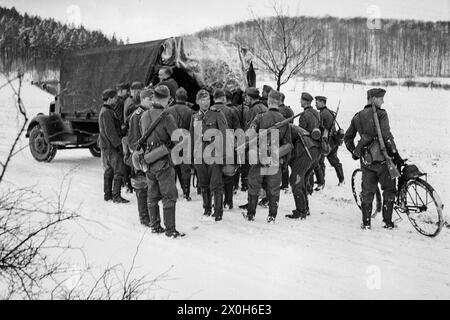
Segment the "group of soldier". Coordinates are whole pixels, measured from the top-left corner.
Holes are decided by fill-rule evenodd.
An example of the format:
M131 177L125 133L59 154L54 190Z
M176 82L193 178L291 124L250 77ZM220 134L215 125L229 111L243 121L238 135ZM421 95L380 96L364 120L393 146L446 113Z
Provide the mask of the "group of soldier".
M256 87L250 87L245 90L201 89L195 94L195 103L188 102L188 93L171 77L172 69L163 66L158 73L160 81L155 85L146 87L140 82L118 84L115 89L106 89L102 95L104 103L99 116L99 143L104 171L104 200L119 203L130 202L121 196L121 188L125 187L136 194L140 223L151 228L153 233L163 233L174 238L185 235L175 228L175 213L178 194L176 183L178 178L185 200L190 201L191 178L195 177L197 181L197 192L201 194L204 209L202 220L222 221L224 208L233 209L233 196L238 190L240 181L241 191L248 192L248 203L239 207L244 209L243 215L248 220L254 220L258 204L268 207L267 223L274 223L277 215L281 189L287 190L290 184L296 208L285 218L294 219L305 219L310 213L308 197L315 190L320 191L325 186L325 157L335 169L341 186L344 182L343 168L336 154L344 136L336 128L336 114L326 107L327 98L323 96L314 97L303 91L300 102L304 112L295 117L292 109L284 104L285 95L264 84L262 95ZM254 130L258 133L274 127L278 129L280 151L279 164L275 173L268 175L260 174L267 165L250 163L247 158L237 166L228 166L221 163L205 161L174 164L169 151L176 145L171 139L173 132L178 129L185 129L193 138L193 145L200 144L202 153L212 142L202 138L207 129L218 129L225 138L227 129ZM383 206L385 222L390 226L389 209L392 216L392 183L386 180L382 163L372 164L363 171L363 227L370 226L369 204L372 205L374 190L379 179L387 202ZM346 145L355 159L360 157L361 148L355 147L352 140L361 130L376 137L363 109L360 121L364 122L361 127L354 119L345 136ZM381 116L390 146L395 147L384 110L380 109ZM381 95L380 91L368 93L368 102L381 104L372 100ZM202 135L194 137L195 126L201 126ZM164 228L161 224L159 201L162 202ZM298 126L292 122L298 116ZM314 189L314 174L318 185ZM317 111L311 105L314 99ZM214 155L220 158L226 155ZM258 202L261 193L263 198Z

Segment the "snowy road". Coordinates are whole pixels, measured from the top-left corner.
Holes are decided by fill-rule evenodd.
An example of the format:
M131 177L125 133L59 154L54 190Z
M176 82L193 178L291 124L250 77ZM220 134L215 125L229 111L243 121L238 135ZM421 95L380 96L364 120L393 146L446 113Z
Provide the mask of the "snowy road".
M406 217L395 231L384 230L379 215L373 222L373 230L365 233L359 229L360 214L352 198L350 183L351 172L358 166L342 147L339 155L343 163L347 184L338 188L335 172L327 165L327 184L325 190L312 196L311 203L311 215L306 221L288 221L283 217L295 207L291 194L282 194L278 219L275 225L266 225L267 209L258 208L255 223L244 221L238 208L224 212L224 220L219 223L206 223L199 220L202 211L201 198L193 192L193 201L187 202L181 199L177 204L177 228L187 233L187 238L172 240L147 232L137 259L138 272L156 276L168 270L168 279L158 283L160 287L153 292L154 298L185 299L300 299L308 298L327 299L389 299L398 298L450 299L450 229L444 229L438 237L432 239L422 236L413 229ZM83 223L84 229L74 225L68 226L67 231L75 244L83 244L85 253L91 264L100 269L108 264L121 263L130 264L137 245L146 229L138 224L135 195L124 194L132 203L123 205L102 202L102 171L100 160L91 156L88 150L59 151L52 163L37 163L26 148L14 158L6 177L7 182L19 187L33 186L42 193L51 195L58 191L65 173L72 182L67 206L75 208L81 205L79 212L83 217L101 222L102 226L92 222ZM389 88L385 99L393 132L402 155L429 173L429 181L439 193L444 204L448 206L450 198L450 145L448 128L449 116L449 91L423 89ZM286 88L287 103L292 105L295 113L299 111L299 98L301 91L327 95L332 109L341 98L338 121L346 128L352 115L363 105L367 87L336 84L303 83L297 82ZM3 126L0 135L0 151L2 159L17 127L17 117L13 110L12 91L4 89L0 91L0 117ZM47 113L51 97L28 84L24 89L23 98L30 117L39 112ZM245 193L239 192L234 201L236 206L245 202ZM28 142L23 136L21 143L25 147ZM74 265L82 258L73 256Z

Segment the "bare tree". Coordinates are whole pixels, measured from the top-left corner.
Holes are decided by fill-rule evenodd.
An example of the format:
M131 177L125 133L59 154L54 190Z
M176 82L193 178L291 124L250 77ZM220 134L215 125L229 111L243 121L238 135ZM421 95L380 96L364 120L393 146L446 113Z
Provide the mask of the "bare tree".
M72 277L70 265L64 260L64 255L70 250L79 250L84 257L82 248L73 247L67 234L63 229L64 225L70 221L77 223L78 220L88 221L77 214L78 210L72 211L67 209L65 205L70 189L70 182L66 183L68 173L64 176L55 199L43 196L32 187L20 188L5 188L4 177L8 167L15 155L24 148L17 149L21 135L25 131L28 120L26 110L21 98L23 74L19 73L14 79L9 79L3 74L7 80L5 84L0 85L0 90L8 86L13 90L16 100L16 107L22 120L4 159L0 159L0 299L39 299L43 298L60 299L106 299L127 300L143 298L160 280L166 279L166 272L149 281L146 274L137 278L134 274L136 269L135 262L141 244L144 238L145 232L133 257L131 265L127 270L122 264L109 266L97 277L92 274L89 267L83 267L77 271L81 278L72 286L65 286L66 281ZM85 279L88 273L92 279ZM13 85L18 79L18 87Z
M274 3L272 6L275 17L269 18L257 18L252 10L253 23L257 37L256 39L245 36L240 36L236 39L240 45L250 50L266 71L270 72L277 84L277 90L300 72L311 59L318 54L323 47L322 42L317 41L321 35L320 29L311 28L307 21L298 17L288 17L289 8L278 3Z

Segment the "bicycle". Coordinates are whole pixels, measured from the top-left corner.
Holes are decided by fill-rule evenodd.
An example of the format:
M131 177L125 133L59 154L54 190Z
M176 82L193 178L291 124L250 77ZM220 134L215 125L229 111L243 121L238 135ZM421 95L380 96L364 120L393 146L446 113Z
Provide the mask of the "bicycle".
M437 236L442 229L444 224L443 211L444 206L435 190L427 181L427 173L422 173L414 164L407 164L405 159L403 164L397 167L401 175L397 180L397 188L396 197L394 203L394 209L399 217L394 222L403 220L399 213L406 214L413 227L420 233L426 236L433 237ZM361 169L355 169L352 175L351 185L354 198L357 205L361 210L361 202L360 198L362 173ZM382 211L382 195L378 187L374 198L375 206L371 217L375 217L378 213Z

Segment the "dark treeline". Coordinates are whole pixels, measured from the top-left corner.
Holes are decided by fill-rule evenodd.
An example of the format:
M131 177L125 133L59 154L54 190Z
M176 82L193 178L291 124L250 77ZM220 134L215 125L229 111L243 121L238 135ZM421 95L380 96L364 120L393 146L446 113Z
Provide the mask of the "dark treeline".
M332 17L315 18L311 17L293 17L292 19L306 19L305 28L316 28L322 30L322 36L315 46L324 46L320 53L306 65L303 74L315 75L321 78L355 79L367 77L407 77L422 76L445 77L450 76L450 52L449 21L433 23L409 20L383 20L373 23L364 18L343 19ZM256 37L255 22L251 20L230 25L203 30L196 35L203 37L212 37L228 41L240 43L238 39ZM271 23L271 18L266 18L264 23Z
M62 23L58 22L53 19L43 19L39 17L26 14L20 14L14 7L10 9L2 7L0 7L0 70L7 73L20 68L25 71L34 70L46 71L48 69L58 69L60 59L65 53L75 50L93 47L112 46L123 44L121 40L116 39L115 36L108 37L99 31L92 31L86 30L83 26L77 27L72 27Z

